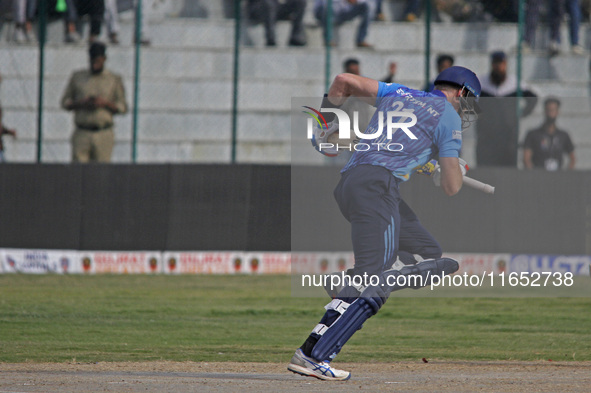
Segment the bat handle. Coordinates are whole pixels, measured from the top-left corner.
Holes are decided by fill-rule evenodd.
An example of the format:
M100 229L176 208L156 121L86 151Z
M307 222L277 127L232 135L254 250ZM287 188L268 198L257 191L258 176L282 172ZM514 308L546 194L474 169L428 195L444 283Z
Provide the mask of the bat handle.
M481 191L490 194L494 194L496 188L492 186L466 176L464 176L463 181L464 184L470 187Z

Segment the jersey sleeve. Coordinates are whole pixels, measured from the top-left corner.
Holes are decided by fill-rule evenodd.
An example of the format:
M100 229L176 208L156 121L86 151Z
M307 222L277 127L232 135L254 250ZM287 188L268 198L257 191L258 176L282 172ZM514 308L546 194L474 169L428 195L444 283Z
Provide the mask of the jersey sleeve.
M397 89L405 86L395 83L389 83L381 82L380 80L377 94L377 98L385 97L390 96L390 97L399 95L396 93Z
M440 157L459 157L459 153L462 145L462 135L461 120L458 114L448 106L443 113L443 114L438 126L434 141L438 148Z

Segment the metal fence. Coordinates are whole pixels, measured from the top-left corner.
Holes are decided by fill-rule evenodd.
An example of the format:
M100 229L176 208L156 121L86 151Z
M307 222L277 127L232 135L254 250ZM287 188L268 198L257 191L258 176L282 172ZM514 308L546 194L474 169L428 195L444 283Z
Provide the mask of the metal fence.
M121 75L125 83L130 112L115 119L116 146L113 155L113 162L222 162L291 163L294 158L290 149L290 114L292 97L321 97L334 76L343 70L347 59L358 59L361 74L376 79L387 79L419 89L425 88L437 73L436 59L442 54L453 55L456 63L467 66L482 76L490 73L490 52L503 49L507 58L509 75L517 79L517 87L524 81L533 84L540 96L551 95L589 100L588 12L581 15L579 47L570 45L567 33L569 18L564 20L560 29L562 40L558 45L550 39L550 27L554 22L551 6L541 1L486 0L382 1L366 0L371 14L367 36L360 41L361 15L345 23L341 13L342 0L327 0L323 14L316 11L314 0L306 0L303 23L307 43L304 47L292 33L296 11L284 15L280 12L273 41L265 27L264 16L249 0L135 0L118 0L119 45L111 44L109 27L104 24L99 38L108 43L107 68ZM72 114L60 108L60 100L71 72L87 67L88 14L79 18L76 26L81 41L64 44L68 36L66 1L38 0L31 41L18 35L17 20L11 0L0 2L3 18L0 33L0 72L3 77L1 94L5 125L18 131L16 140L4 136L7 160L15 162L69 162L71 157ZM591 140L577 130L577 146L591 151ZM143 38L151 41L149 46L134 38L143 35L136 14L148 21ZM585 101L574 116L584 120L589 108ZM466 151L475 145L475 136L468 134ZM581 167L591 167L590 159L580 161ZM579 5L586 11L589 3L583 0ZM523 139L523 130L519 130L519 140Z

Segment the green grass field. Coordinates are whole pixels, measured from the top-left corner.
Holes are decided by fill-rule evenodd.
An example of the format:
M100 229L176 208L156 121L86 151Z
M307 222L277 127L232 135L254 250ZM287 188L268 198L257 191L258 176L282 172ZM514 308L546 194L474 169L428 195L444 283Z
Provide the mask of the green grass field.
M57 362L150 361L154 360L286 362L318 321L329 298L297 298L291 296L290 276L159 276L139 275L112 276L0 275L0 362ZM353 362L390 362L425 358L447 360L591 360L591 298L397 298L393 295L377 316L371 318L342 351L339 360Z

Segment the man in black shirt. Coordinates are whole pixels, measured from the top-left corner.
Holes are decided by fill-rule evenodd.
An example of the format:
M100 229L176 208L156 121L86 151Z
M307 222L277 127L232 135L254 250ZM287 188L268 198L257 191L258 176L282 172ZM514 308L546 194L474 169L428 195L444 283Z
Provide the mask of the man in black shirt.
M482 88L481 100L479 102L482 112L479 116L476 128L477 133L476 158L478 167L491 166L517 167L518 155L518 124L519 120L517 108L518 102L520 106L520 117L527 117L533 110L537 101L537 94L524 83L520 82L521 95L525 99L517 100L518 81L515 76L507 72L507 55L501 51L491 53L491 69L490 73L479 78Z
M545 114L545 121L539 128L529 131L526 136L524 144L524 165L526 169L539 168L544 168L550 171L561 169L563 167L564 155L568 154L569 158L568 169L573 169L575 164L574 146L567 132L557 128L556 122L559 112L560 102L557 98L551 97L546 99L544 104Z

